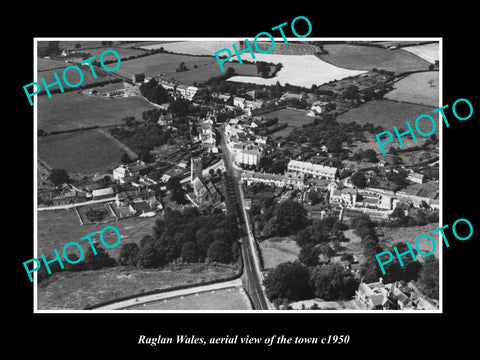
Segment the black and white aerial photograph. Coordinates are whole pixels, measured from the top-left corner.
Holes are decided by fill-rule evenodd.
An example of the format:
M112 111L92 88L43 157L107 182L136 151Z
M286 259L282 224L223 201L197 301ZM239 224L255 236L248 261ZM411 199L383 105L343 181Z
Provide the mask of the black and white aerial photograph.
M414 244L417 237L439 228L440 196L440 134L435 122L414 120L439 108L441 55L439 39L325 41L292 37L285 41L211 40L207 38L174 41L82 40L38 40L37 45L37 136L37 256L52 260L57 248L61 260L42 261L37 272L37 310L217 311L353 311L384 310L434 311L439 309L439 253L427 238ZM428 256L395 256L394 245L399 253L408 250L406 241ZM64 88L61 93L55 74ZM376 254L388 251L377 261Z
M344 359L371 356L428 358L450 348L469 351L475 343L476 332L464 327L474 320L479 227L476 164L479 107L475 55L475 12L470 5L451 4L447 10L441 4L301 3L268 3L268 12L247 2L217 5L206 2L169 4L79 4L59 17L34 5L29 11L19 11L18 29L11 26L3 67L13 79L6 87L4 122L17 128L4 130L4 192L14 199L4 202L5 217L5 299L16 316L7 318L5 343L23 357L65 349L66 357L76 352L101 357L146 359L183 358L228 359L235 355L258 359L297 356Z

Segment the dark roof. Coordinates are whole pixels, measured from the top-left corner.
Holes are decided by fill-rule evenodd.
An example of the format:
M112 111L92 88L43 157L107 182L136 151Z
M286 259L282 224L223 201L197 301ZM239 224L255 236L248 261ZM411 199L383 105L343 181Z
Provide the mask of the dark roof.
M149 212L152 211L151 207L144 201L140 201L142 202L134 202L132 205L133 208L137 211L141 213L145 212Z

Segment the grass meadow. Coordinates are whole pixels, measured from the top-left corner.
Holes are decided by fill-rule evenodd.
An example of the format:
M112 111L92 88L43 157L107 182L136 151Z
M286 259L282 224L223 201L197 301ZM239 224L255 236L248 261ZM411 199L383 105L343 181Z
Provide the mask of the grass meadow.
M398 81L394 85L394 89L383 96L387 99L403 102L410 102L425 105L437 107L439 106L439 72L435 71L427 71L429 72L413 73Z
M337 117L337 121L342 122L350 122L354 121L362 125L366 123L373 123L375 126L380 125L386 130L393 130L393 126L401 127L407 130L406 121L409 121L414 128L415 119L422 114L428 114L432 115L432 111L437 107L408 103L403 103L395 101L383 100L374 100L365 103L342 114ZM430 129L428 126L423 127L423 122L421 122L419 127L427 133ZM438 125L437 127L437 136L438 134Z
M327 44L323 48L329 52L320 56L322 60L344 69L361 70L370 70L374 68L392 71L397 75L405 72L423 70L427 70L430 63L418 56L402 49L394 50L387 50L381 48L357 45L337 44Z
M92 173L106 170L112 168L118 164L125 148L117 141L105 135L101 130L91 130L38 137L38 158L52 168L59 168L66 169L69 174L78 173Z
M45 96L37 96L38 106L38 128L48 132L53 131L62 131L81 128L84 127L118 125L123 124L122 118L132 116L140 119L143 111L156 108L141 97L115 98L92 96L77 92L62 93L53 94L51 99ZM97 91L103 91L104 87L98 87Z
M274 268L280 264L286 262L293 261L297 260L300 252L300 248L294 240L290 237L283 238L273 238L262 241L260 244L262 256L265 268L268 269Z

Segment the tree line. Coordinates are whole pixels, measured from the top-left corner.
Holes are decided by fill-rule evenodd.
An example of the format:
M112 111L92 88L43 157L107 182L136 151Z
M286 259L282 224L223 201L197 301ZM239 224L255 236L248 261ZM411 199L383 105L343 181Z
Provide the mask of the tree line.
M202 214L195 208L189 207L182 211L166 209L164 219L157 218L150 234L143 237L138 244L134 242L126 243L121 246L118 259L113 258L101 247L96 247L97 252L95 256L89 246L83 261L73 265L65 262L63 271L70 271L98 270L104 268L116 266L133 266L143 268L159 268L172 263L219 263L228 264L236 262L240 255L240 249L238 243L238 227L234 216L229 216L222 213ZM43 266L38 273L40 281L49 276ZM49 266L53 272L62 271L59 265L57 261ZM78 256L69 253L69 260L74 261L78 260Z

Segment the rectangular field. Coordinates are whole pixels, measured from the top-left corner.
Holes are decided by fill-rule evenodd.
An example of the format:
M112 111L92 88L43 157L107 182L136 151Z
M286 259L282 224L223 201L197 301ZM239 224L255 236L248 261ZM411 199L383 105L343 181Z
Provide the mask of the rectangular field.
M167 78L176 73L176 69L179 68L180 63L184 63L188 69L194 69L194 67L203 68L216 62L215 57L201 57L172 54L161 53L135 59L123 61L117 72L126 76L130 76L137 73L143 73L148 77L162 76Z
M391 100L410 102L425 105L437 107L439 106L439 73L435 71L428 71L430 72L413 73L398 81L394 85L394 89L385 95L384 97Z
M82 75L75 69L69 69L65 74L66 79L69 84L74 85L81 84L81 86L89 85L114 79L112 75L100 69L96 69L95 72L98 78L94 78L92 73L87 66L82 68L83 80L81 78ZM63 72L66 67L72 65L71 63L64 63L63 67L50 70L43 71L39 71L37 77L37 82L42 83L42 78L45 80L46 84L52 84L56 81L55 74L56 73L62 84L63 88L69 90L70 88L68 84L66 84L63 78ZM57 84L48 90L52 91L60 88ZM62 93L52 94L52 96L59 95ZM42 93L45 92L42 85Z
M410 71L427 70L430 64L425 60L409 52L402 49L390 50L374 47L357 45L337 44L325 44L324 49L328 51L328 54L320 55L321 59L340 68L356 70L371 70L374 68L392 71L397 75L406 72Z
M264 268L269 269L274 268L280 264L286 262L293 261L297 260L300 252L300 248L295 241L291 238L287 237L288 238L274 238L263 241L260 243L261 251L264 263Z
M439 60L440 56L439 49L439 43L433 43L431 44L427 44L415 46L412 46L403 48L404 50L412 53L429 62L430 63L435 63L436 60Z
M104 97L82 94L84 93L73 92L53 94L51 99L45 96L37 96L38 106L38 128L48 132L53 131L62 131L81 128L84 127L118 125L123 124L122 118L132 116L141 119L142 112L148 110L156 108L141 97L113 98ZM97 91L103 91L107 87L97 87Z
M127 48L129 47L113 46L109 46L107 47L100 47L87 49L87 48L83 49L81 48L76 51L90 53L90 56L96 56L97 60L100 59L101 54L107 50L113 50L117 52L121 59L132 56L142 55L149 52L146 50ZM104 57L104 61L111 60L115 60L115 56L111 53L107 53ZM84 58L77 58L72 55L69 59L80 62ZM115 62L111 64L106 64L107 69L109 67L113 68L115 66ZM78 42L81 44L83 42ZM121 63L120 67L123 65Z
M61 168L67 170L68 174L80 173L84 173L88 174L101 171L108 170L118 165L124 149L117 141L107 136L103 132L96 130L91 130L38 137L38 158L52 168Z
M407 103L385 100L374 100L365 103L342 114L337 117L337 121L342 122L355 122L362 125L366 123L372 123L374 126L381 125L384 129L393 131L393 125L407 130L406 121L409 121L413 126L417 117L423 114L428 114L432 115L432 111L436 107L417 104ZM420 123L419 127L425 132L431 131L431 125L428 124L423 127L424 123ZM438 137L438 125L435 130ZM422 138L418 136L417 139Z
M239 41L207 41L178 41L166 43L141 46L139 47L150 50L162 48L167 51L184 54L199 55L213 55L217 51L225 48L232 49L233 43L239 49L241 49ZM314 54L320 50L316 45L292 43L290 40L288 45L277 41L276 42L271 54L288 55L309 55ZM262 41L261 37L257 43L257 44L260 49L267 52L270 49L271 45L270 41ZM253 47L254 51L257 52L255 48ZM223 55L221 52L219 55Z
M67 65L64 61L56 60L48 58L38 58L37 61L37 69L39 73L38 78L39 81L42 76L42 72L54 69L61 69L60 72L64 71L63 70Z

